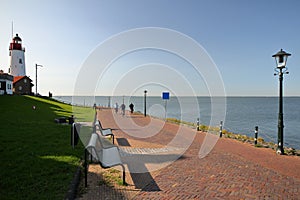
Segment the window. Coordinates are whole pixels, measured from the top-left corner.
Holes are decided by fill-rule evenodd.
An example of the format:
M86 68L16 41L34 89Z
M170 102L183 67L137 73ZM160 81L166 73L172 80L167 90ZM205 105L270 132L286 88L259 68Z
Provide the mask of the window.
M19 64L22 64L22 59L20 58L19 60Z
M24 83L27 83L27 79L24 79Z
M23 90L22 89L22 86L19 86L19 91Z

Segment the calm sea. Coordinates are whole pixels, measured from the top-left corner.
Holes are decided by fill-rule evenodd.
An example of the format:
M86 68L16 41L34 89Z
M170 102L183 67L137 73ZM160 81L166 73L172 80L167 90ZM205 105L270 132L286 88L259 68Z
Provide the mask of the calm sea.
M226 116L224 122L224 129L236 133L244 134L250 136L254 136L255 125L259 127L259 137L263 137L267 141L277 143L278 102L278 97L226 97ZM200 119L200 123L210 125L211 113L211 101L210 97L199 97L197 98L200 110L195 109L195 101L193 101L194 97L180 97L180 101L177 97L171 97L166 106L165 102L161 97L147 97L147 114L163 118L166 116L168 118L175 118L190 122L196 122L198 117ZM292 148L300 149L300 97L284 97L284 140L285 146L294 147ZM92 97L79 97L73 98L70 96L57 96L56 99L67 102L80 105L92 106L95 101L97 105L114 107L113 106L117 101L120 106L124 100L127 110L129 104L133 102L135 111L139 111L144 113L144 97L106 97L102 96ZM164 111L165 105L166 107L166 115ZM217 126L220 124L215 124L213 125Z

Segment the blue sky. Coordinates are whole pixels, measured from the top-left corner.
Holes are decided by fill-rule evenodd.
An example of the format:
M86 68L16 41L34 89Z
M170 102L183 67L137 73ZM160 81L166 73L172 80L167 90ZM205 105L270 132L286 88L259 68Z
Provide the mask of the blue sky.
M35 81L35 63L41 64L45 67L39 69L38 73L39 79L38 88L40 93L46 95L51 91L55 95L72 95L77 76L83 64L93 50L109 37L129 29L147 27L160 27L176 30L194 39L205 49L215 63L222 77L227 95L232 96L278 96L278 77L273 76L275 62L271 56L282 48L292 54L287 63L290 74L284 77L284 94L290 96L300 96L299 86L300 82L300 2L296 0L263 0L200 0L188 1L168 0L104 1L95 1L89 0L85 1L57 0L46 1L30 0L26 1L2 0L0 4L0 68L7 72L9 65L8 46L11 40L11 23L14 22L14 33L19 33L27 52L25 54L27 74ZM99 90L99 95L110 95L109 90ZM116 70L112 74L121 76L122 70ZM126 59L138 59L137 55ZM152 95L158 95L154 91Z

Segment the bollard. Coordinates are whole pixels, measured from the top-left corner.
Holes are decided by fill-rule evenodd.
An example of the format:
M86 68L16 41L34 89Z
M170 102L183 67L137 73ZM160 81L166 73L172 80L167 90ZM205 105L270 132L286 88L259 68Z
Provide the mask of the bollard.
M255 126L255 133L254 144L257 145L258 131L258 126Z
M197 131L200 131L200 125L199 118L197 118Z
M222 137L222 133L223 125L223 121L220 121L220 139Z

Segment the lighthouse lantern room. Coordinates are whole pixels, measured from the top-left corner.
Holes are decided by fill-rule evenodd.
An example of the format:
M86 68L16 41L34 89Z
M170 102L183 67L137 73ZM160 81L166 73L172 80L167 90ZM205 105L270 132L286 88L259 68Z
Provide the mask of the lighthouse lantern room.
M12 42L11 42L9 47L10 63L9 73L14 76L26 76L25 63L25 48L22 47L22 41L20 37L19 37L17 33L15 37L13 37Z

